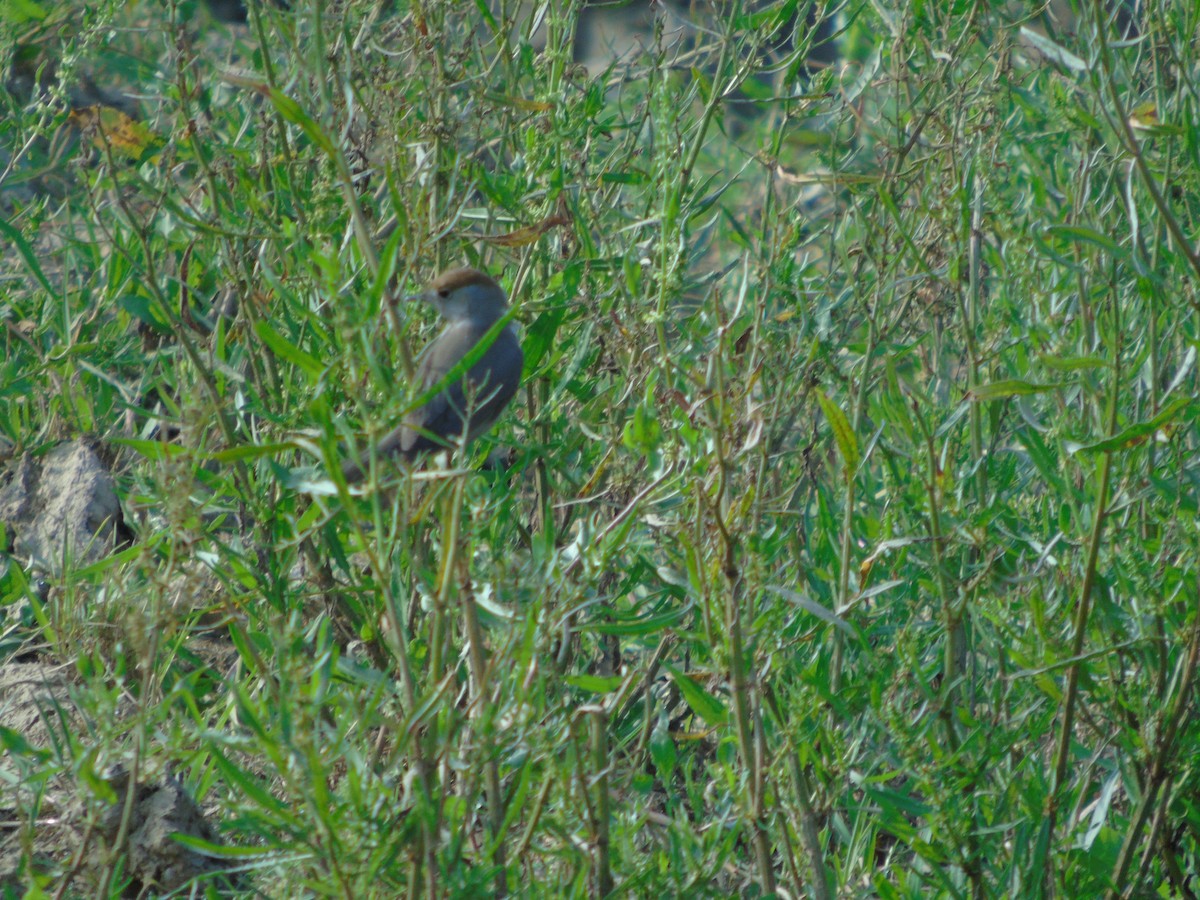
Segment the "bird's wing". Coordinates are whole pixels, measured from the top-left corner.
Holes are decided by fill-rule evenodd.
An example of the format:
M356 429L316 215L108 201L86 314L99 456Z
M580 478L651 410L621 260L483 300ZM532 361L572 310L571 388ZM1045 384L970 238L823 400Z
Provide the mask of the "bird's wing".
M467 374L466 387L461 379L430 398L425 404L409 413L402 424L393 429L378 442L374 451L379 459L395 453L410 459L423 452L441 449L462 439L465 430L468 442L487 430L519 388L523 365L523 354L518 340L511 328L505 328ZM486 333L487 329L473 329L466 324L450 327L431 343L422 356L416 375L417 382L425 391L438 383ZM343 476L351 483L362 480L370 462L370 453L343 465ZM470 423L464 428L464 415L470 411Z
M473 387L475 408L468 440L473 440L489 428L515 395L520 385L523 368L523 353L518 339L510 328L505 328L498 336L486 355L471 371L470 378Z
M374 447L374 453L379 460L396 453L409 460L423 451L439 449L445 445L429 439L427 432L442 434L436 428L446 416L447 397L444 389L436 394L420 407L409 412L401 424L389 431ZM415 380L423 392L439 382L452 367L476 342L469 334L469 326L462 324L448 327L425 347L419 360ZM369 466L371 451L367 451L356 461L349 461L343 465L343 475L351 483L361 480ZM461 434L461 422L457 433Z
M462 358L476 343L471 327L466 323L448 327L430 343L421 356L416 374L416 381L422 393L437 384ZM439 426L447 416L449 395L458 384L444 389L427 400L425 404L409 412L399 429L400 451L406 455L445 446L431 440L427 432L441 436L447 432Z
M468 442L487 428L509 402L519 386L523 357L519 342L512 331L507 328L499 333L482 358L473 365L465 378L452 383L407 417L400 441L401 453L410 454L444 447L465 437ZM478 342L488 330L456 325L439 336L421 361L418 376L424 390L438 383Z

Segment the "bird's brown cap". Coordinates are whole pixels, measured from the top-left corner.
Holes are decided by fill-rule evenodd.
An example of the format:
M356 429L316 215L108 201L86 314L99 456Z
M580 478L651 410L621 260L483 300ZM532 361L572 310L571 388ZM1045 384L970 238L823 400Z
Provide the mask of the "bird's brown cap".
M468 267L461 267L448 270L442 273L429 284L428 290L434 292L451 291L474 284L499 288L494 279L476 269Z

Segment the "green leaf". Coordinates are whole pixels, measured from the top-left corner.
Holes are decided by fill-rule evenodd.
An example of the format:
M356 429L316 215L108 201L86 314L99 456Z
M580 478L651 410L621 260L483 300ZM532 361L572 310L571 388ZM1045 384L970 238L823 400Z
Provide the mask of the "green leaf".
M1158 431L1182 410L1191 406L1194 402L1192 398L1180 397L1152 418L1144 422L1138 423L1123 430L1113 437L1086 445L1073 445L1068 448L1074 453L1103 453L1126 449L1141 443L1149 436Z
M1128 255L1126 250L1109 237L1093 229L1084 226L1064 224L1049 225L1045 230L1048 234L1060 236L1073 240L1092 244L1102 248L1115 257L1123 257Z
M853 637L859 637L856 629L831 610L818 603L807 596L779 586L769 585L769 589L775 592L814 615L818 618L842 630Z
M46 292L52 296L57 296L58 292L52 286L38 263L37 255L18 229L14 228L6 219L0 219L0 233L12 243L28 269Z
M729 719L728 710L718 698L701 687L699 683L669 665L664 665L679 689L685 701L692 710L711 727L720 727L726 725Z
M179 445L161 441L121 438L113 438L110 443L128 447L149 460L160 461L173 457L177 457L185 454L189 451Z
M1049 368L1062 371L1074 371L1088 369L1105 368L1109 365L1105 360L1092 356L1070 357L1059 357L1043 354L1039 354L1038 358L1041 363Z
M276 88L263 81L234 74L227 73L223 78L229 83L254 90L267 98L286 121L298 127L325 153L331 158L337 158L337 150L332 140L327 136L314 119L307 115L299 103Z
M786 146L798 151L807 148L827 148L835 145L835 137L830 132L813 129L797 128L793 130L789 130L784 140Z
M848 419L840 408L822 391L816 391L817 400L833 432L845 469L847 480L857 471L860 459L860 453L856 437Z
M1061 389L1067 385L1063 383L1036 383L1013 379L1003 380L980 386L969 392L966 398L973 402L985 402L1017 396L1026 396Z
M476 9L482 19L492 34L498 34L501 29L488 4L485 0L476 0Z
M146 326L161 334L172 334L171 323L160 316L160 304L146 296L138 294L125 294L117 302L119 307L141 323Z
M665 629L675 624L692 608L692 603L679 609L655 616L625 621L608 621L593 623L584 626L579 630L608 635L625 636L636 636L654 633Z
M610 693L620 687L623 682L623 678L619 676L602 677L584 674L565 677L566 683L572 686L591 693L604 694Z
M210 453L204 455L204 459L221 462L230 462L238 460L255 459L266 456L272 456L295 449L295 445L287 442L276 442L260 444L246 444Z
M881 182L877 188L877 193L885 208L892 217L897 227L897 233L912 254L911 258L920 272L932 279L940 280L941 276L934 273L925 260L925 253L917 246L912 233L912 224L908 215L901 211L895 199L885 183Z
M651 733L649 744L651 758L664 785L670 785L677 762L677 752L675 744L667 726L666 714L660 716Z
M315 381L325 372L327 366L315 357L303 351L298 347L287 340L273 328L266 320L260 319L255 324L255 331L259 338L278 356L295 364Z
M1085 61L1044 35L1026 26L1021 26L1020 35L1022 39L1030 44L1050 60L1068 69L1078 72L1086 72L1088 67Z
M648 176L643 172L635 170L633 171L603 173L600 180L605 183L610 183L632 185L640 185L646 183Z
M10 753L16 756L23 756L36 758L40 762L44 762L49 759L51 755L50 751L35 748L27 742L20 732L0 725L0 745L6 749L6 755Z
M654 404L652 388L648 387L644 401L635 408L623 431L623 441L626 447L632 451L648 456L654 453L659 447L662 437L662 429Z
M545 310L526 328L523 343L525 377L536 371L542 360L556 343L559 328L564 320L566 309L561 306ZM552 356L549 362L554 362Z
M47 13L43 6L31 0L6 0L0 4L0 10L4 13L0 17L18 25L31 20L41 21L47 17Z
M278 853L272 850L265 850L261 847L255 846L246 847L233 845L214 844L199 837L182 832L173 832L168 836L173 840L199 854L208 858L251 860L260 859L278 862L279 858Z
M251 801L262 809L282 818L286 821L299 822L293 815L293 808L275 797L260 785L256 777L248 771L244 771L214 748L210 748L211 758L232 788L238 790L243 796L243 802ZM245 715L246 711L244 707L241 712ZM268 737L260 733L261 738Z
M843 90L842 103L852 104L858 97L874 80L881 66L881 48L877 45L867 59L863 61L852 83Z

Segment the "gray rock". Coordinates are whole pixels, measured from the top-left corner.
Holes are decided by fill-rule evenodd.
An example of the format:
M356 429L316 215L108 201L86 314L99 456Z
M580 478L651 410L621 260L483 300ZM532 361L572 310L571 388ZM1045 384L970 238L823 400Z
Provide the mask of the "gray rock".
M62 443L41 457L23 456L0 485L0 522L7 528L14 553L35 568L58 573L64 560L73 565L87 565L109 555L126 540L127 533L111 472L92 447L85 440Z

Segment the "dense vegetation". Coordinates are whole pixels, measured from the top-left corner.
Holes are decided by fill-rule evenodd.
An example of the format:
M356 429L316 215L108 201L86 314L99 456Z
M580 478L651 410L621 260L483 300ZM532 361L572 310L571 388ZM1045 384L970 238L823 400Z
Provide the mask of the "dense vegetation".
M111 450L132 544L99 562L38 573L14 556L0 570L0 659L68 664L72 691L44 746L3 729L0 842L21 860L4 878L12 896L118 895L133 877L119 830L86 827L126 800L104 776L116 764L144 783L174 775L203 808L218 837L189 840L237 876L204 875L193 889L237 896L591 896L1193 897L1200 893L1198 391L1200 138L1197 4L1149 1L1130 32L1095 2L1057 20L1024 3L849 3L838 12L841 63L805 68L811 37L795 2L727 3L697 31L660 17L645 45L601 73L574 63L579 3L307 3L251 9L247 26L214 26L202 5L20 2L5 5L1 292L0 430L16 457L88 433ZM361 492L340 481L338 461L392 426L412 403L411 360L437 325L430 311L390 301L464 261L496 275L518 305L527 365L518 404L450 471L381 468ZM45 824L75 800L86 852L55 853ZM78 99L89 86L135 99L125 112Z

